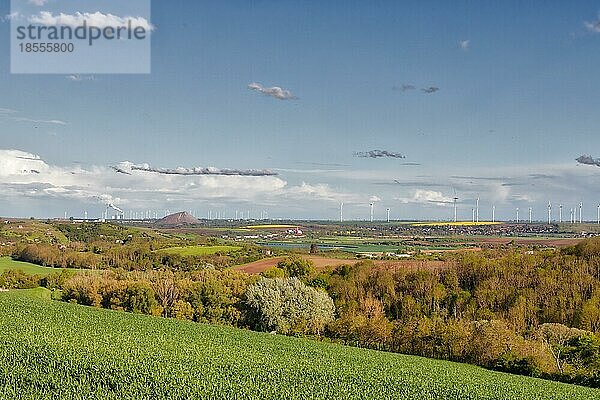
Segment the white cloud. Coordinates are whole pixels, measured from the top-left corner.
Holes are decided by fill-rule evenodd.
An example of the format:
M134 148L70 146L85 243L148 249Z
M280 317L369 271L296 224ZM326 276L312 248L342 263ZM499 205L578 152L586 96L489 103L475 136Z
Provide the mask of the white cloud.
M425 202L436 203L448 203L452 202L452 199L438 191L424 190L416 190L413 196L413 200L416 202L425 203Z
M339 194L332 190L330 186L326 184L318 184L314 185L303 182L298 186L290 187L287 191L286 195L290 196L297 199L307 200L312 199L319 199L331 201L337 201L344 196Z
M50 0L29 0L28 2L31 4L38 6L44 6Z
M27 117L18 116L19 112L15 110L7 108L0 108L0 120L5 120L17 122L23 122L37 124L46 124L50 125L65 126L69 124L63 120L55 119L38 119Z
M469 50L470 46L470 40L466 39L468 40L463 40L459 42L459 45L462 50L465 51Z
M452 203L453 199L451 197L445 196L442 192L430 190L422 189L415 189L411 197L405 198L396 198L403 203L418 203L423 204L430 203L443 204Z
M12 119L17 122L26 122L38 124L44 124L57 125L66 126L67 124L65 121L53 119L51 120L45 120L35 119L23 117L13 117Z
M248 85L249 89L263 94L280 100L288 100L297 99L297 97L292 94L289 90L283 89L280 87L275 86L269 88L265 87L259 83L253 82Z
M187 209L186 205L207 203L222 204L226 202L275 205L288 204L303 207L307 204L322 204L323 201L336 202L341 199L360 200L345 194L337 193L325 184L309 184L304 182L297 186L291 186L279 176L215 176L209 175L189 176L154 174L141 171L131 171L131 175L119 173L107 166L77 167L64 167L49 164L38 156L30 153L16 150L0 150L0 198L19 198L23 196L39 200L50 199L67 200L100 205L109 201L128 209L175 208Z
M90 13L83 13L77 12L74 14L67 14L61 13L56 15L47 11L42 11L38 14L32 16L28 19L30 23L48 26L67 26L74 28L82 26L85 21L88 26L93 26L102 29L106 27L127 27L130 21L132 28L141 27L147 31L151 31L155 28L143 17L121 17L109 13L105 14L100 12Z
M595 33L600 33L600 19L595 21L589 22L584 22L584 25L586 29L590 32Z

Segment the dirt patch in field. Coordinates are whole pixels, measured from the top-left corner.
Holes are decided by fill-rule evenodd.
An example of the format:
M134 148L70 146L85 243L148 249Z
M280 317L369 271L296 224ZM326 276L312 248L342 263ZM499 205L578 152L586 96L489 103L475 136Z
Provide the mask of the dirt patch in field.
M442 261L420 260L373 260L375 265L384 269L395 269L399 268L414 269L425 269L442 267L446 264ZM285 256L260 260L239 266L233 268L249 274L258 274L271 267L276 266L278 262L286 258ZM357 263L362 260L356 259L344 259L332 258L310 255L306 255L301 257L312 261L317 269L323 269L327 267L336 267L342 265L352 265Z

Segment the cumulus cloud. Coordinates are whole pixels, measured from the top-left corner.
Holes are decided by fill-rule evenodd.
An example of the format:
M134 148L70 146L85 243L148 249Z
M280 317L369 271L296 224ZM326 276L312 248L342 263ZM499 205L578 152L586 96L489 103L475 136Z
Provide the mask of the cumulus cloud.
M93 26L102 29L108 27L118 28L119 27L128 27L130 22L132 29L142 26L147 32L151 31L155 28L146 18L129 16L123 17L114 15L109 13L105 14L98 11L94 13L83 13L77 12L73 14L68 14L62 13L56 14L46 11L40 11L39 13L28 18L30 23L48 26L67 26L73 28L82 26L85 21L88 26Z
M461 50L465 51L469 50L470 46L470 40L463 40L459 42L459 46L461 49Z
M417 189L413 191L412 196L408 197L400 198L395 199L405 204L412 203L427 204L425 203L448 204L453 203L453 199L450 197L443 194L442 192L424 189Z
M364 158L394 158L403 159L407 157L400 153L390 151L386 150L379 150L375 149L377 150L373 150L362 152L355 152L354 155L355 157Z
M293 95L290 91L277 86L271 87L265 87L259 83L253 82L248 85L248 89L252 90L277 99L282 100L288 100L299 99Z
M600 167L600 159L594 159L592 156L588 155L583 155L579 157L576 160L578 163L586 165L590 165Z
M288 194L293 196L297 198L299 197L305 199L309 198L324 199L332 201L336 201L339 197L338 193L332 190L330 186L326 184L311 184L303 182L297 186L291 187Z
M12 192L18 192L20 188L23 193L82 200L94 202L99 198L119 198L129 202L142 201L168 201L175 198L186 199L233 197L251 197L256 194L278 190L286 186L286 182L276 176L203 176L178 176L140 173L129 175L118 175L109 167L96 166L88 168L52 166L37 155L17 150L0 150L0 188L9 184Z
M337 201L352 202L367 201L365 196L340 192L323 183L306 183L291 185L279 176L256 174L214 174L215 170L209 169L210 174L194 173L175 174L151 172L144 169L131 169L132 163L121 163L114 167L102 166L60 166L50 164L37 155L17 150L0 150L0 199L9 200L8 204L15 207L24 200L39 201L55 200L59 203L78 203L95 205L100 208L109 203L127 210L168 209L189 209L194 205L199 207L203 204L241 204L280 207L284 204L289 208L303 209L323 206L324 201L334 205ZM235 170L218 170L222 172Z

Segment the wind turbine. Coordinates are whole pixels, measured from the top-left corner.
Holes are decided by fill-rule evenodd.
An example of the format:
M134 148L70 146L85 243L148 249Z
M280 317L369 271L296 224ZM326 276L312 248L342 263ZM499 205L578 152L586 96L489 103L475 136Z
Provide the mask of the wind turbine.
M479 222L479 204L480 198L478 197L476 201L476 222Z
M370 222L373 222L374 216L374 203L372 202L368 205L370 205Z
M516 222L519 223L519 209L517 206L516 211Z
M387 216L387 221L389 224L390 220L390 208L386 208Z
M492 222L495 222L495 215L496 207L494 204L492 207Z
M457 204L458 198L456 194L456 190L454 189L453 188L454 194L453 200L454 210L454 222L457 222Z
M581 225L582 221L582 212L583 204L581 201L579 204L579 222Z
M597 222L600 226L600 204L599 202L598 207L597 214L598 212L597 218Z
M561 204L559 204L559 223L562 223L563 221L562 215L563 205Z
M340 204L340 222L343 222L343 208L344 204L342 201Z
M574 215L574 209L572 208L570 208L570 222L573 223L574 223L575 220Z
M552 223L551 222L551 219L552 205L550 201L548 203L548 224Z
M529 222L531 225L532 221L532 207L529 207Z

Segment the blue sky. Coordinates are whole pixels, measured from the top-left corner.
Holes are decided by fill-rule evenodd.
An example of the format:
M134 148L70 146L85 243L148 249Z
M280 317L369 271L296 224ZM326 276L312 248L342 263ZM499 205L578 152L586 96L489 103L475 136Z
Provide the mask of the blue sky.
M88 75L70 79L65 75L10 75L9 22L0 23L0 74L0 107L18 112L0 119L0 148L39 155L50 169L52 178L23 176L0 172L0 184L6 184L2 214L51 216L101 210L95 195L113 199L126 209L190 209L204 216L208 210L268 210L271 216L302 218L335 218L341 200L348 218L365 218L372 200L380 217L389 206L395 218L451 218L452 210L446 202L457 191L462 219L469 219L474 198L481 197L483 218L494 203L501 218L514 218L514 207L532 207L542 219L548 200L571 207L583 200L587 219L595 219L600 168L575 164L574 159L584 153L600 157L599 115L600 93L600 34L584 25L599 20L600 2L394 2L324 2L260 1L254 2L152 1L152 72L148 75ZM124 186L120 176L106 170L106 185L92 188L86 180L64 183L59 177L75 168L93 171L124 161L162 167L270 168L281 175L277 178L186 178L175 181L145 176ZM246 88L252 82L285 88L299 98L285 101ZM407 159L357 158L353 153L377 149L404 153ZM0 6L0 16L11 13L5 1ZM419 89L438 86L439 90L428 95ZM414 85L416 90L397 90L403 85ZM54 120L65 124L39 123Z

